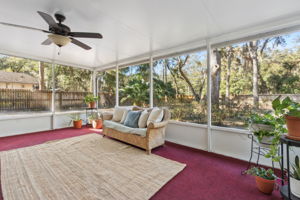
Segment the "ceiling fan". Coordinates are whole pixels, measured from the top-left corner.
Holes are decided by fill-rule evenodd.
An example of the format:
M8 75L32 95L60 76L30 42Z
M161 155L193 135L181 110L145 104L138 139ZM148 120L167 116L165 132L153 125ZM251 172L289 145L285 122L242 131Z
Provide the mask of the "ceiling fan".
M46 21L49 26L49 31L45 30L26 26L13 24L2 22L0 22L3 25L26 29L40 31L45 33L49 33L48 37L45 41L40 44L45 45L49 45L53 43L60 47L64 46L70 43L70 42L86 50L90 50L92 48L76 39L75 38L75 37L80 38L91 38L102 39L103 37L100 33L80 32L71 32L71 29L67 26L61 23L67 18L60 12L56 12L54 16L55 16L55 19L59 22L56 22L52 16L46 13L39 11L38 10L38 14Z

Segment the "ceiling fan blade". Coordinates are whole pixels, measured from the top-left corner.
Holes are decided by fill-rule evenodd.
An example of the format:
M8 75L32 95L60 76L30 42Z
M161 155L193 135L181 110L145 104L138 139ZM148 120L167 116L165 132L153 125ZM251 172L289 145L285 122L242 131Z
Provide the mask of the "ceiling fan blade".
M76 45L77 45L86 50L90 50L91 48L91 47L73 38L71 38L71 42Z
M40 44L44 45L48 45L52 44L52 42L49 38L47 39Z
M59 28L59 27L53 18L53 17L46 13L39 11L37 11L40 16L47 22L49 26L57 28Z
M4 25L13 27L26 29L31 30L41 31L47 33L51 33L48 31L32 27L25 26L21 25L13 24L2 22L0 22L1 25Z
M100 33L96 33L82 32L71 32L70 31L69 36L83 38L97 38L102 39L103 37Z

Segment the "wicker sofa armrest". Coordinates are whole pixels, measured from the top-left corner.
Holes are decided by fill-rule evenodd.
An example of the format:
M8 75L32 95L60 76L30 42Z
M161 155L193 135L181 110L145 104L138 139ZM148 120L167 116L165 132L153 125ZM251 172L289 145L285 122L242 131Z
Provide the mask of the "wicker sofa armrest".
M161 121L163 122L159 122L153 123L155 122L150 122L150 123L147 127L147 129L154 129L161 128L165 127L168 123L168 121Z
M111 120L113 117L113 113L105 112L106 113L101 113L101 117L102 121L107 120Z

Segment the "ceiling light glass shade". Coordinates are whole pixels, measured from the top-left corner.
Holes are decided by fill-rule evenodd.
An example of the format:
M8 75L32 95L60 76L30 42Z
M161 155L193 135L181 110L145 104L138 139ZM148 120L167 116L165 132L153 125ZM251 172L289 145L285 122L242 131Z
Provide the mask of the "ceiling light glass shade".
M64 46L71 42L71 39L68 37L55 34L49 34L48 37L53 43L60 47Z

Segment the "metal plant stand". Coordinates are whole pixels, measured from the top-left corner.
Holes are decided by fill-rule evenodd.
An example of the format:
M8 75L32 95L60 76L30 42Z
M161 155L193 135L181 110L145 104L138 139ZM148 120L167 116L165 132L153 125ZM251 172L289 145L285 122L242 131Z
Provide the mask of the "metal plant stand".
M284 136L283 135L280 139L281 145L281 164L282 182L282 186L280 190L280 192L282 196L285 200L300 200L300 198L293 195L290 190L290 155L289 157L290 151L289 149L291 146L296 147L300 147L300 141L289 139ZM287 176L287 181L288 181L287 185L284 185L285 176L284 161L284 151L283 153L284 143L286 146L286 160L287 170L286 168Z
M248 138L251 139L251 147L250 158L248 162L247 168L240 173L244 174L251 166L252 162L253 154L257 154L256 166L260 166L259 165L260 156L264 156L269 152L270 148L269 145L271 144L261 143L258 142L253 134L254 133L250 133L249 135L248 133ZM274 172L274 163L273 159L271 159L272 163L272 168Z
M89 116L92 116L94 114L98 114L98 109L96 108L85 108L86 114L86 122L85 120L86 124L86 125L90 125L89 120L88 121Z

